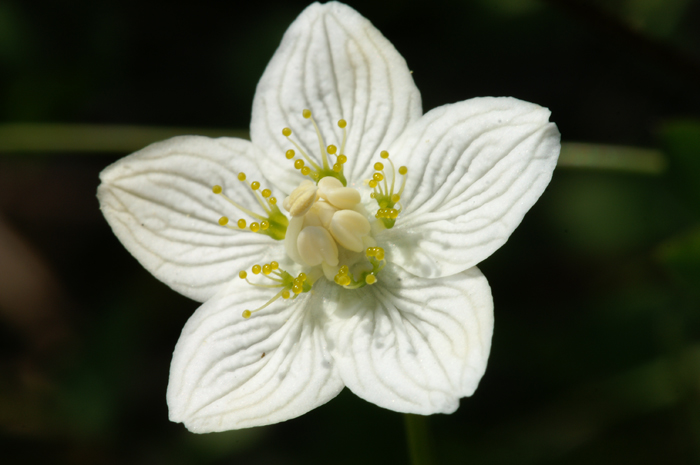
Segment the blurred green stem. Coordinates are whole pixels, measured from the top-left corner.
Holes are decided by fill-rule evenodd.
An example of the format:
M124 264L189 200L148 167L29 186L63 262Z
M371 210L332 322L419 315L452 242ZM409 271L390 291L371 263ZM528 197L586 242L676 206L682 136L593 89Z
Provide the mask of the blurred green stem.
M63 124L19 123L0 124L0 153L14 153L21 154L30 152L41 153L72 152L101 153L126 153L138 150L154 142L176 136L189 134L213 137L226 137L250 138L247 130L221 130L201 128L157 127L116 125ZM577 168L607 170L651 174L660 174L666 167L665 157L660 151L634 147L564 142L558 164L558 168Z
M135 126L123 125L59 124L16 123L0 124L0 153L7 152L14 153L39 152L44 153L67 152L114 153L126 153L138 150L151 143L181 135L200 135L212 137L228 137L249 138L248 130L231 130L196 128Z
M432 451L432 443L429 430L429 416L409 414L404 414L404 419L406 431L407 443L410 457L412 465L431 465L435 463Z
M666 159L661 151L625 146L568 142L562 143L561 153L558 162L558 168L577 168L607 170L649 174L661 174L666 168Z

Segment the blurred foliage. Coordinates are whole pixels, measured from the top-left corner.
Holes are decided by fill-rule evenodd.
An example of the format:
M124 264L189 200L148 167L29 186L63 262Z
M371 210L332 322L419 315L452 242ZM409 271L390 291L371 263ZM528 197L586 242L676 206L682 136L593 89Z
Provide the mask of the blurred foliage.
M700 100L700 2L693 0L503 0L374 2L360 0L351 4L369 18L407 59L422 94L425 109L479 95L511 95L550 107L566 144L553 182L507 244L481 265L492 286L496 308L496 324L490 365L478 391L455 414L428 418L437 463L456 464L687 464L700 462ZM68 2L4 0L0 5L0 119L2 123L0 163L0 447L3 463L110 464L207 464L406 463L408 457L402 416L367 403L346 391L325 406L277 426L197 436L168 421L165 394L171 353L183 324L198 306L155 280L122 248L101 216L94 196L99 170L152 137L195 131L178 128L211 128L206 134L236 134L247 130L255 85L287 26L307 4L287 1L223 5L204 2L72 1ZM58 131L43 141L32 130L39 127ZM110 145L112 152L96 151L94 144Z

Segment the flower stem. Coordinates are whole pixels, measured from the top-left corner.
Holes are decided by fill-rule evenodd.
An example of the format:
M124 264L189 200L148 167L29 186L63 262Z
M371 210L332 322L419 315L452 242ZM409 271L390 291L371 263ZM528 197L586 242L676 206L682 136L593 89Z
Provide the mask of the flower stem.
M421 415L408 414L404 414L404 418L409 455L412 465L431 465L435 463L432 450L432 443L429 431L429 417Z

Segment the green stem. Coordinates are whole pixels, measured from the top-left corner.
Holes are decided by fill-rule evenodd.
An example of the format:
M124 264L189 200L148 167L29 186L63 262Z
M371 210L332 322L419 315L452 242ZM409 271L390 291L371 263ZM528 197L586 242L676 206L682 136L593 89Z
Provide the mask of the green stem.
M435 463L432 451L432 443L429 430L429 416L409 414L404 414L407 442L409 453L412 465L430 465Z
M63 124L39 123L9 123L0 125L0 154L8 153L49 152L126 153L140 149L149 144L175 136L191 134L213 137L229 137L248 138L249 134L244 130L223 130L200 128L158 127L119 125Z
M661 174L666 168L667 163L664 154L657 150L625 146L564 142L561 146L561 153L557 164L558 168L581 168L655 175Z
M244 130L222 130L201 128L153 127L143 126L35 123L0 123L0 154L15 153L55 153L59 152L86 153L126 153L138 150L152 143L179 135L192 134L214 137L228 136L248 139L249 133ZM657 175L663 172L666 167L666 159L663 153L657 150L623 146L563 142L558 164L559 168L591 169L608 170ZM324 169L319 171L321 175L338 177L345 186L346 182L341 173L335 172L324 165ZM326 155L320 141L323 156Z

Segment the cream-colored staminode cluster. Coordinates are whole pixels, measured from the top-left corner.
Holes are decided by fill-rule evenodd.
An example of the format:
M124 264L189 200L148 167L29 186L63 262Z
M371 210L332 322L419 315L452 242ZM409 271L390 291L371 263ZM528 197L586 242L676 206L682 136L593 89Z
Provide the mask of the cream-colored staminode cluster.
M329 280L333 280L342 266L351 267L362 267L363 253L367 248L377 246L370 234L371 227L366 213L360 203L360 193L354 188L344 187L340 181L333 177L323 177L316 186L312 181L304 181L283 201L283 206L290 214L291 218L285 239L285 247L288 254L294 261L304 266L313 267L321 266L325 275ZM364 259L367 269L358 271L369 271L373 266Z

